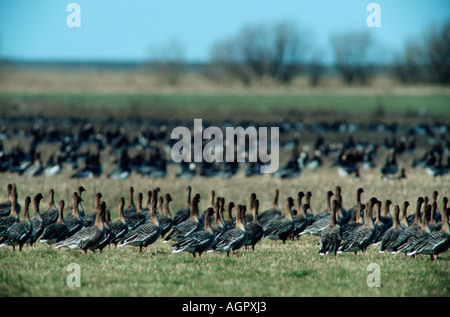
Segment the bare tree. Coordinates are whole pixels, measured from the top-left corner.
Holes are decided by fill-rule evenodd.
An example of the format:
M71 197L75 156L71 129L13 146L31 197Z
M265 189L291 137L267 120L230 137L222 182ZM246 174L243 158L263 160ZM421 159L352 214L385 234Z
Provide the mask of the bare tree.
M424 71L424 66L426 62L425 57L425 52L421 45L417 41L409 40L408 39L402 52L396 54L392 66L392 73L400 82L405 83L415 83L423 81L426 79L426 75Z
M447 20L442 27L435 27L430 30L426 36L426 54L431 80L441 84L450 84L450 20Z
M213 64L218 65L247 85L253 81L267 77L274 79L282 83L289 83L295 75L299 73L299 68L304 61L305 57L305 53L308 49L308 40L307 36L301 36L299 31L294 24L286 22L275 24L274 25L260 24L245 26L237 35L225 40L219 42L214 45L211 52L211 57Z
M358 82L365 85L368 81L370 74L370 67L369 52L373 43L370 33L367 31L359 32L351 31L349 32L335 35L331 37L331 45L333 50L335 61L335 65L336 69L343 79L348 85Z

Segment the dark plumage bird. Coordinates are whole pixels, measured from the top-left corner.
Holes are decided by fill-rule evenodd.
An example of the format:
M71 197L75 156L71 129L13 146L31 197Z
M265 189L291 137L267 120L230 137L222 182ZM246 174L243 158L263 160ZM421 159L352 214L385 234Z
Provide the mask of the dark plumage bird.
M279 191L280 190L276 189L272 207L271 208L264 211L260 214L258 216L258 221L262 227L266 229L270 222L278 218L282 218L282 213L280 209L278 203L279 195Z
M0 237L4 237L7 233L7 232L15 223L19 221L18 207L17 194L17 193L13 192L12 205L11 209L10 214L9 216L1 217L0 220Z
M101 242L105 240L105 235L110 229L106 225L105 219L106 209L106 205L103 201L98 210L95 218L95 222L94 226L85 227L76 233L71 237L57 243L57 248L65 247L70 249L77 250L82 250L83 253L87 253L88 250L90 250L94 253L98 249Z
M49 193L49 201L48 208L40 214L43 220L46 227L56 222L58 218L59 213L58 210L55 205L54 200L54 190L50 188Z
M305 229L304 231L299 234L300 235L308 234L313 235L320 235L321 231L323 231L329 225L330 221L332 208L331 205L331 197L334 195L332 191L327 191L326 202L327 204L325 210L317 214L312 217L311 221Z
M73 210L71 215L64 218L64 222L66 225L68 230L66 239L67 238L69 238L73 235L78 231L82 229L84 225L84 222L80 217L78 209L79 203L81 203L82 199L78 196L77 192L74 192L72 197L73 205Z
M152 201L151 213L151 217L149 222L143 224L128 232L123 238L119 245L121 247L127 245L139 246L139 251L141 252L143 247L146 251L149 245L157 241L161 234L161 228L157 217L156 210L156 206L157 204L156 199Z
M176 226L182 222L187 220L188 219L190 215L191 201L191 193L192 189L190 185L187 188L187 198L186 203L184 207L176 211L176 212L173 218L173 226Z
M200 229L200 223L198 217L198 206L200 199L200 194L196 194L192 200L190 210L190 217L186 220L182 222L177 225L172 227L172 229L169 233L163 240L163 242L167 242L171 240L175 241L179 241L194 232Z
M244 246L247 240L248 234L245 228L243 221L243 206L238 204L236 219L236 224L234 229L228 230L217 239L214 242L212 248L208 252L218 251L221 252L227 252L228 257L230 252L237 257L240 256L234 251L236 251Z
M264 237L268 238L276 242L276 240L280 240L284 243L289 237L295 229L292 212L293 200L291 197L288 197L286 201L286 206L285 217L280 219L276 219L270 222L269 223L264 231Z
M297 195L297 209L294 213L293 211L294 230L291 236L295 239L299 237L299 234L303 232L306 228L308 224L308 221L307 216L305 213L304 207L302 203L302 198L304 197L304 193L300 190Z
M128 213L125 217L126 223L128 225L129 231L133 230L145 223L147 219L146 218L145 214L143 213L142 204L143 194L139 192L138 196L137 211Z
M123 237L128 231L128 227L126 223L125 219L123 215L124 206L125 202L123 197L120 198L118 217L117 220L114 221L108 224L111 231L111 236L110 243L112 243L116 246L121 241Z
M47 226L46 227L40 240L41 243L47 243L51 248L51 245L64 240L66 237L68 232L68 228L64 222L64 217L63 212L65 204L62 199L59 203L59 213L58 218L56 222Z
M19 251L21 251L24 244L26 243L32 232L32 224L29 217L29 206L31 202L31 199L28 195L25 199L24 208L24 212L21 221L16 222L8 229L1 242L0 247L7 246L13 246L14 251L17 244L19 247Z
M394 211L394 217L393 226L387 230L382 239L380 244L380 248L379 252L382 253L386 251L390 252L392 249L392 247L402 233L404 229L401 225L400 222L400 207L396 204Z
M253 251L255 250L255 245L261 240L264 235L264 230L262 226L258 223L258 219L259 201L258 199L255 199L253 208L250 208L251 213L252 211L253 217L252 222L248 223L245 225L245 229L247 232L247 240L244 247L251 246Z
M406 255L426 254L431 256L432 261L436 261L439 254L446 252L450 247L450 242L449 225L448 220L450 216L450 208L447 208L442 214L443 224L441 229L430 234L423 240L415 245Z
M7 196L6 201L0 202L0 217L2 217L9 216L11 211L12 203L12 184L8 184L7 187Z
M333 200L332 207L332 212L329 226L322 231L320 237L320 249L318 253L321 255L325 255L331 253L336 254L341 242L341 228L339 224L337 224L337 212L339 207L339 203L337 200Z
M43 197L41 193L37 193L39 194L36 194L33 200L33 205L34 209L33 216L31 220L32 226L32 232L27 242L31 246L35 244L35 242L39 239L43 232L45 228L45 224L40 214L40 201L41 201Z
M209 207L206 211L204 218L204 229L199 231L194 232L191 234L178 241L176 244L171 246L175 248L172 253L186 252L190 252L195 258L197 252L201 258L202 253L210 250L214 242L215 237L212 229L210 223L210 218L214 212L213 208Z
M375 197L371 197L368 209L364 216L364 224L356 229L340 247L337 253L344 252L355 252L355 255L358 251L362 251L364 254L368 246L372 244L375 238L376 233L376 229L374 225L372 215L374 206L378 201Z
M173 223L169 205L172 200L171 194L167 193L166 192L164 199L162 207L162 213L158 213L157 215L159 223L161 227L161 238L163 239L166 234L171 230Z

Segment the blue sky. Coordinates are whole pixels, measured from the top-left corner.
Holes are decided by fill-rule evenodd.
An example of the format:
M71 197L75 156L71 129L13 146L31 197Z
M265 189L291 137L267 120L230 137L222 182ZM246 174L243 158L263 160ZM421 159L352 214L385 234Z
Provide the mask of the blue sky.
M150 48L164 46L171 41L176 41L184 47L185 59L192 61L203 61L208 59L211 47L217 41L235 34L245 25L266 22L289 21L308 31L321 51L328 54L331 35L340 32L369 29L382 51L389 52L401 48L406 38L419 37L430 24L438 24L450 17L450 0L374 0L370 1L356 0L199 0L136 0L132 1L116 0L48 0L44 1L26 0L0 0L0 56L14 59L37 60L87 60L142 61L151 55ZM366 19L369 14L365 9L370 2L377 2L381 8L381 28L367 28ZM66 18L70 13L65 10L70 2L79 3L81 10L81 28L69 28L66 24Z

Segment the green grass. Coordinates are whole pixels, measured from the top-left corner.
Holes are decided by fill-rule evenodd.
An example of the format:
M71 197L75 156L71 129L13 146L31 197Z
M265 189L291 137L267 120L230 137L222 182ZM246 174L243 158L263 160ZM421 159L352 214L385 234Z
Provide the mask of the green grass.
M205 253L200 260L187 253L172 254L170 243L157 242L149 247L146 253L139 253L136 247L128 246L85 255L78 251L58 250L39 244L34 248L26 248L20 253L6 247L0 249L0 296L180 296L195 297L214 296L285 297L308 296L406 296L450 296L450 252L441 255L437 263L431 262L428 256L420 256L415 260L402 254L379 254L377 246L371 246L366 255L340 254L335 256L318 256L318 236L304 236L298 241L282 244L264 240L257 245L256 252L241 249L239 259L222 253ZM214 188L217 194L237 203L246 203L251 192L255 192L260 200L262 211L270 206L275 187L280 189L280 206L288 195L294 197L299 189L313 191L312 208L315 212L322 208L326 191L339 184L343 191L344 206L351 207L354 203L356 189L361 185L365 190L363 200L373 196L383 201L389 198L397 205L408 199L412 205L408 213L414 213L416 196L429 194L438 189L441 197L448 195L450 177L432 178L419 171L409 173L407 180L396 182L382 182L377 171L363 171L361 179L339 178L336 171L326 168L312 172L306 171L297 179L280 180L267 176L247 179L239 174L228 180L213 180L200 177L191 180L177 179L174 175L175 170L169 169L169 175L164 179L153 180L135 175L124 181L114 181L103 177L86 180L68 179L68 172L51 178L41 177L26 179L10 174L4 174L0 181L0 188L6 188L7 182L15 182L18 186L20 202L27 195L33 195L40 190L46 196L50 187L55 188L55 201L62 199L69 201L72 191L81 184L88 190L83 195L85 210L92 210L95 192L101 191L114 220L117 216L119 197L124 196L127 202L129 185L133 185L136 192L144 192L159 185L163 193L170 192L174 200L171 204L172 214L184 204L186 185L191 184L194 191L201 194L201 212L209 205L209 191ZM81 270L81 288L71 288L66 285L66 280L70 273L65 270L70 263L77 263ZM381 287L368 287L366 283L368 275L367 266L371 263L380 264ZM41 204L41 211L46 205L45 199Z
M138 116L145 115L150 117L154 115L176 117L198 116L219 118L224 116L247 115L267 116L268 114L287 117L293 112L304 113L349 113L359 115L365 114L388 115L409 115L416 116L421 110L433 115L448 115L448 107L450 103L450 95L446 94L416 94L362 93L358 94L338 93L275 93L241 93L223 94L219 93L205 94L174 93L170 94L155 93L141 94L58 93L0 93L1 114L41 114L46 112L52 114L77 115L81 113L87 113L91 115L123 115L124 110L128 114Z

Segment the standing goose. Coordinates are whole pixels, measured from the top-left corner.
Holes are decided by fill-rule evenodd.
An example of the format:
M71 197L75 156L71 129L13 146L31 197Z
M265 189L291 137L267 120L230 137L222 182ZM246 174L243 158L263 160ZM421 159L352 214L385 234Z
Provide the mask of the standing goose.
M318 253L321 255L325 255L331 253L336 254L341 242L341 228L337 221L337 212L339 207L339 203L335 198L332 205L332 212L329 226L322 231L320 237L320 249Z
M86 254L88 250L91 250L94 254L100 243L104 240L105 236L105 223L106 205L103 201L96 210L97 214L95 218L95 223L93 226L85 227L76 233L71 237L61 242L57 243L57 248L65 247L74 250L80 250Z
M96 194L94 202L94 208L93 212L90 213L85 216L84 222L84 226L86 227L90 227L95 225L96 218L97 216L100 212L101 207L101 203L100 201L103 196L100 192Z
M163 239L166 234L171 230L173 223L169 205L172 200L171 194L167 193L166 192L162 206L162 213L161 213L157 215L161 228L161 239Z
M138 196L137 209L135 212L129 212L129 213L125 215L126 224L127 224L130 231L135 229L146 222L146 218L143 212L142 208L142 204L143 194L139 192ZM154 203L156 209L156 200Z
M47 226L46 227L42 236L40 240L41 243L47 243L51 248L51 245L64 240L67 235L68 229L63 219L64 219L63 212L65 204L62 199L59 203L59 214L58 218L56 222Z
M396 242L393 244L391 252L396 253L400 252L399 250L404 249L402 248L407 248L409 243L408 242L410 238L414 236L417 232L421 230L421 226L420 224L421 222L420 217L421 211L421 207L424 202L424 198L420 196L417 200L416 209L413 223L409 226L405 228L402 233L398 238Z
M381 205L382 205L381 201L377 201L377 212L376 219L374 223L374 225L376 228L376 233L375 238L373 242L374 245L378 245L381 241L383 237L386 232L392 225L392 223L391 223L386 219L387 217L384 218L385 221L382 220L381 209Z
M83 200L81 199L78 204L78 214L80 219L83 220L84 220L85 216L85 211L83 206L82 203ZM77 195L80 199L82 194L82 193L87 190L82 186L79 186L77 190ZM72 209L67 213L66 217L71 217L73 214L74 204L74 200L73 198L73 202Z
M343 241L346 241L351 234L359 227L363 225L363 222L361 217L361 213L363 213L366 207L366 205L360 202L358 207L353 214L354 214L354 218L350 221L347 223L342 225L341 228L341 237Z
M229 202L227 210L227 217L225 221L225 226L226 224L227 229L231 229L235 228L236 219L232 217L232 211L235 206L235 203L233 202Z
M73 204L72 216L67 216L63 219L66 225L68 230L67 234L67 238L69 238L73 235L78 231L81 230L84 225L84 223L79 214L79 203L80 203L82 199L78 196L77 192L74 192L72 196Z
M237 257L239 256L235 251L243 247L247 240L248 234L245 228L243 221L243 206L239 204L237 208L236 225L234 229L228 230L217 239L214 242L211 248L208 252L216 251L223 252L227 252L228 257L230 252Z
M221 217L221 210L224 203L224 199L221 199L219 196L218 198L214 205L214 213L212 216L210 213L210 217L213 216L214 220L213 224L211 224L211 219L209 219L210 225L211 228L215 238L216 239L221 236L224 232L226 232L227 228L224 222Z
M157 203L156 199L152 200L151 215L149 222L143 224L139 226L135 229L127 233L123 238L119 246L120 247L127 245L139 246L139 252L142 252L142 248L147 250L148 245L152 244L157 241L161 234L161 228L157 216L156 211L157 207Z
M111 231L111 236L110 243L113 243L117 248L117 245L122 239L128 231L128 227L126 223L125 219L123 215L125 200L124 202L124 197L120 198L119 206L118 219L108 224Z
M11 210L9 216L1 217L0 220L0 238L6 236L7 232L15 223L19 221L18 206L17 195L18 194L13 191L12 204Z
M410 235L404 237L401 241L396 244L395 248L393 248L393 253L403 253L408 254L416 245L420 243L424 240L430 235L430 231L428 227L428 222L430 218L431 214L431 205L426 205L424 215L422 218L422 224L418 230L414 230ZM415 258L415 254L414 255Z
M361 187L360 186L357 190L356 195L356 205L347 211L350 215L350 219L352 220L356 219L356 212L360 212L362 203L361 200L362 194L364 193L364 189ZM361 218L361 213L360 216Z
M415 245L406 255L426 254L430 255L432 261L436 261L439 254L446 252L450 247L450 241L449 224L448 220L450 216L450 208L445 209L447 210L443 210L442 215L443 224L440 230L436 231L432 233L425 239L421 242Z
M265 230L264 236L274 241L274 244L278 240L282 240L283 244L289 237L293 231L295 227L294 223L291 209L293 205L293 197L288 197L286 201L286 214L284 218L278 219L271 222L269 224Z
M315 235L320 235L321 231L323 230L329 225L331 216L331 197L334 195L332 191L328 191L327 194L326 198L327 206L323 212L317 214L311 219L311 223L306 227L304 231L299 234L300 235L306 234Z
M134 203L134 187L132 186L130 186L129 191L129 204L124 210L124 217L126 217L131 213L136 212L137 209Z
M187 190L187 199L184 207L178 210L175 214L173 218L173 225L175 226L188 219L190 215L191 205L191 195L192 187L188 185Z
M300 233L304 231L306 228L308 224L307 217L304 210L304 206L302 204L302 198L304 197L304 193L300 190L297 195L297 210L296 215L293 216L293 219L295 227L293 232L292 235L295 239L295 237L299 237ZM304 205L308 207L309 204Z
M56 222L58 218L59 214L59 212L54 202L54 189L50 189L49 192L49 198L48 209L42 212L41 215L42 218L46 227Z
M255 247L256 244L261 240L264 235L264 230L262 226L258 223L258 219L257 219L259 207L259 201L257 198L254 202L254 208L251 210L253 214L253 218L251 222L244 226L246 230L248 235L246 243L245 242L245 247L250 246L251 246L253 251L254 251Z
M196 257L196 253L198 253L200 258L202 253L210 250L214 242L215 237L212 229L210 223L210 218L214 212L213 208L209 207L206 211L204 219L204 230L194 232L179 241L175 244L171 246L176 248L171 253L178 253L183 251L192 253L193 257Z
M364 216L364 224L356 229L341 246L338 252L355 252L355 255L358 251L362 251L364 255L368 246L373 243L376 233L376 228L374 225L372 215L374 206L378 201L375 197L371 197L368 209Z
M436 219L435 221L437 210L437 202L435 201L433 201L431 209L431 213L430 218L428 223L428 227L431 233L432 232L437 231L441 228L436 224Z
M402 217L400 221L400 226L401 224L402 229L405 229L407 226L408 228L407 215L409 205L409 201L405 201L403 205L402 212Z
M245 225L252 222L254 213L253 211L255 207L255 202L257 198L255 193L251 193L249 203L249 213L246 213L244 219L244 223Z
M33 203L34 210L32 220L31 218L32 228L32 232L27 242L31 246L35 244L35 242L39 239L43 232L45 228L45 224L41 216L40 211L40 207L39 209L40 202L43 197L41 193L39 193L34 196Z
M190 217L186 220L173 227L169 234L163 239L163 242L167 242L171 240L178 241L182 240L183 238L196 231L200 229L200 225L198 217L198 206L200 199L200 194L196 194L192 200L191 204L190 213Z
M391 252L392 248L392 247L404 229L401 225L400 220L400 208L397 204L395 207L394 213L394 217L393 226L387 230L381 241L380 248L379 252L382 253L385 251Z
M266 230L266 228L271 221L282 217L282 214L278 204L279 194L279 189L276 189L274 198L272 208L268 209L261 213L258 217L258 221Z
M2 217L9 216L11 211L12 203L12 184L8 184L7 187L7 196L6 201L0 203L0 217Z
M13 250L15 250L15 246L18 245L21 252L22 246L26 243L32 232L32 225L29 216L29 206L31 202L31 199L28 195L25 200L24 207L24 212L21 220L14 223L8 230L4 236L0 244L0 247L7 246L5 245L13 246Z

